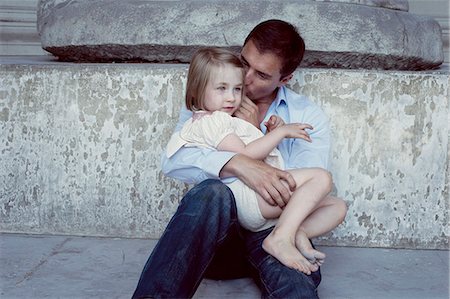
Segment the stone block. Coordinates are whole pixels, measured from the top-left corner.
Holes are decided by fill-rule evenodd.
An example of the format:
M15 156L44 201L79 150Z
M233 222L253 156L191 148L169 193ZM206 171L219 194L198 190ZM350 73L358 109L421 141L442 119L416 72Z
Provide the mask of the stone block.
M408 11L409 9L409 4L407 0L313 0L311 1L324 2L330 2L349 3L359 5L364 5L378 7L386 8L404 11Z
M435 68L443 62L443 53L441 31L439 24L431 18L412 14L402 10L332 1L165 1L81 0L77 1L41 0L38 7L38 28L43 48L65 61L84 61L91 62L116 61L188 62L196 48L213 45L239 50L251 29L260 22L269 19L281 19L296 25L305 40L307 49L302 67L315 67L356 68L414 70Z
M101 236L158 238L177 207L179 200L189 187L163 175L160 168L160 157L176 123L181 105L186 81L187 65L141 64L94 64L48 63L29 64L2 63L0 71L0 232L42 233ZM449 125L450 121L449 74L442 71L422 72L365 71L322 69L301 69L296 72L290 86L319 104L330 118L332 133L331 171L334 177L335 193L347 202L349 209L345 222L333 232L319 240L319 244L348 246L447 249L449 239L449 189L450 167Z

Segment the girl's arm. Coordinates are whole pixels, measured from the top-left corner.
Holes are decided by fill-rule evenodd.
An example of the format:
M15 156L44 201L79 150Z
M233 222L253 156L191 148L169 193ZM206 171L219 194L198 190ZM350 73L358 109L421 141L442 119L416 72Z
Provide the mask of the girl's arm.
M278 127L262 137L255 140L246 145L244 143L236 134L229 134L218 144L217 149L220 151L226 151L239 153L254 159L261 160L267 157L272 150L280 143L283 138L299 138L311 142L309 135L304 129L312 129L311 125L305 124L294 123L292 124L286 124Z
M219 175L223 168L236 153L223 151L217 151L209 148L187 147L182 147L174 154L169 158L165 150L161 155L161 167L164 174L168 176L190 184L196 184L208 179L219 179ZM183 105L181 109L178 122L175 131L176 132L180 131L187 120L192 116L192 112L190 111Z
M268 121L264 122L264 124L266 127L266 131L268 132L272 131L278 127L283 125L285 124L282 118L276 115L271 115Z

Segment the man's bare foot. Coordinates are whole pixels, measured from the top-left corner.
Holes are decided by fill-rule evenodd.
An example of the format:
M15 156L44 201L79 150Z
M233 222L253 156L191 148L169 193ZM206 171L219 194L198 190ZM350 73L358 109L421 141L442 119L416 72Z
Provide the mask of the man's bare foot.
M305 232L300 229L297 231L295 243L297 248L305 258L307 258L310 263L315 264L320 267L324 262L326 255L323 253L314 249L312 246L310 241Z
M313 272L318 270L318 265L310 263L298 250L293 242L289 241L289 237L287 237L276 235L273 230L265 239L262 244L263 249L277 259L283 264L287 267L295 269L309 275Z

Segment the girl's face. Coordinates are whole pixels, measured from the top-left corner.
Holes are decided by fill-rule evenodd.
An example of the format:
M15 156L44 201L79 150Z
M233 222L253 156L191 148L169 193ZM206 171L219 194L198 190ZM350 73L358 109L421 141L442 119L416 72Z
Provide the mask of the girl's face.
M225 112L231 115L239 108L242 98L243 78L242 69L226 63L224 66L216 67L212 70L212 74L206 86L204 97L204 109L208 111L220 111Z

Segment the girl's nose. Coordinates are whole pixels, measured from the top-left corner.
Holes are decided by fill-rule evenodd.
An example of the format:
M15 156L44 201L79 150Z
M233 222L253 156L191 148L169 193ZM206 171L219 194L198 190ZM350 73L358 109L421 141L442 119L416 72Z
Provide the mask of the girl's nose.
M226 101L233 102L236 100L236 97L232 92L228 94L226 98L228 100Z

